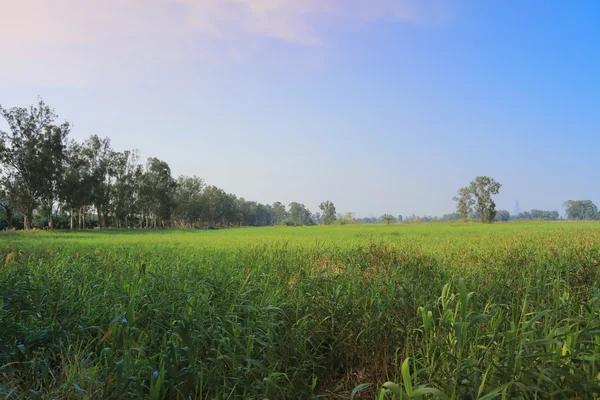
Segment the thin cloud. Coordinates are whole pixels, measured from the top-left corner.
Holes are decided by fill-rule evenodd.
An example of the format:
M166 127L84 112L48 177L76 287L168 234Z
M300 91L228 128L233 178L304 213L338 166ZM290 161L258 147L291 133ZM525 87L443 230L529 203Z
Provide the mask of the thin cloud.
M320 45L327 41L326 32L356 29L379 20L385 20L417 24L425 24L439 17L446 4L441 0L210 0L105 0L98 2L75 0L0 0L0 51L4 56L0 68L0 79L42 84L55 84L86 85L89 79L103 76L107 79L129 79L147 69L149 64L167 65L184 61L189 57L205 59L214 57L239 59L261 38L275 39L295 45L308 46Z

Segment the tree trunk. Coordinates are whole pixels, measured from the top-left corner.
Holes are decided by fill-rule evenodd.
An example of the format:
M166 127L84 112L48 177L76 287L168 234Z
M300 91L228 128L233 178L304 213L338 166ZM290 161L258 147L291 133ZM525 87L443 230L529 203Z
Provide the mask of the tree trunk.
M31 214L30 212L26 212L24 216L24 229L26 230L30 230L31 228Z
M83 229L83 225L84 221L83 218L84 216L83 211L83 207L81 207L79 208L78 223L79 229Z
M12 210L9 208L8 207L5 211L7 222L7 226L8 230L12 230L13 226L12 224L13 214Z
M70 230L73 230L74 228L74 210L75 209L71 208L70 215Z

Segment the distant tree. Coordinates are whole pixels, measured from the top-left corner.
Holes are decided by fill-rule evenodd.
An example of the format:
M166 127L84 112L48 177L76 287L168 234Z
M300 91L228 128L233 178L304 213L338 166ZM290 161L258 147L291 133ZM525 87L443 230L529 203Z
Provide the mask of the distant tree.
M117 227L129 226L129 220L133 211L132 205L135 201L136 185L135 178L135 174L139 159L138 152L134 150L135 151L113 152L111 162L114 180L112 194L112 209Z
M362 218L355 218L355 222L361 224L373 224L377 222L377 219L373 217L366 217Z
M86 159L85 162L89 169L90 185L90 199L96 210L98 217L98 221L99 227L106 227L110 225L111 202L113 195L112 191L114 182L113 157L113 152L109 137L101 138L96 135L93 135L84 142L82 152Z
M316 224L320 224L321 222L321 214L318 212L317 212L313 215L313 219L315 223Z
M177 185L176 181L172 177L169 165L165 162L156 158L150 157L147 162L145 176L145 184L147 187L147 191L151 198L150 210L154 217L154 227L157 227L159 223L163 223L169 220L174 209L174 197Z
M453 213L449 214L444 214L439 220L443 222L456 221L460 218L459 217L457 213Z
M496 213L495 220L495 221L499 221L504 222L508 221L510 218L510 213L506 210L500 210Z
M202 193L204 186L204 181L200 178L196 176L179 176L174 194L174 202L175 206L174 213L176 219L180 221L181 225L189 227L193 227L194 223L199 221L202 211L203 206L202 199Z
M551 211L534 209L530 211L525 211L521 213L516 217L519 219L534 219L555 220L559 220L559 213L556 211Z
M312 217L312 213L302 204L296 202L292 202L289 206L289 212L291 220L293 224L298 226L303 225L313 225L314 223Z
M456 213L460 219L466 220L472 212L473 206L475 202L469 187L465 187L458 190L458 195L452 199L457 202L457 211Z
M84 228L84 220L85 210L91 203L91 199L92 181L90 173L90 169L86 158L82 152L83 148L81 144L71 140L67 147L62 183L59 192L59 198L64 208L68 209L70 214L70 228L75 229L75 212L78 216L77 228Z
M590 200L567 200L564 204L566 214L568 219L575 220L587 220L598 219L598 210L596 205Z
M322 219L323 224L328 225L333 223L336 219L336 210L334 205L331 201L327 200L328 201L322 202L319 206L319 208L322 212L321 221Z
M382 218L388 226L389 225L393 222L394 222L394 217L392 215L388 214L384 214L382 217Z
M287 217L288 219L288 212L286 211L286 207L280 202L274 202L272 206L276 221L276 224L281 224Z
M230 206L228 203L228 195L221 189L213 185L207 187L203 190L202 197L202 205L201 220L205 226L215 226L222 223L226 215L228 214Z
M141 227L161 226L226 225L244 225L257 226L272 225L290 218L281 202L270 206L236 197L215 186L203 187L202 179L195 177L183 177L178 181L172 179L168 163L151 157L145 166L141 165L136 151L116 151L112 149L110 139L92 136L82 143L67 139L71 129L68 123L56 124L57 116L40 98L36 104L28 108L0 109L0 113L7 123L7 132L0 132L0 220L3 228L14 223L29 229L33 226L52 226L57 223L62 227L130 227L135 224ZM304 205L295 208L294 217L299 224L314 224L316 219Z
M463 218L471 212L473 205L474 207L473 212L484 222L490 223L494 221L496 214L495 203L491 196L498 194L501 184L496 181L492 178L485 176L478 176L466 187L460 189L457 196L452 199L457 202L457 213Z
M476 210L480 213L482 222L493 222L496 214L495 203L492 198L492 195L498 194L501 184L496 181L492 178L485 176L478 176L471 182L470 187L471 192L472 192L476 202L475 206Z
M400 224L403 220L403 216L402 215L398 215L397 220Z
M356 215L352 212L347 212L344 214L340 214L342 213L337 214L336 218L336 222L340 224L341 225L352 224L356 223L355 216Z

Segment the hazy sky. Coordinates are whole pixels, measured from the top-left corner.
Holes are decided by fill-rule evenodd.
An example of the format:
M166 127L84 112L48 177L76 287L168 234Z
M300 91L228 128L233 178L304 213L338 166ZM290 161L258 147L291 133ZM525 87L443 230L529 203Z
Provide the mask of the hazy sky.
M138 148L143 158L155 156L170 163L174 175L194 174L236 195L263 202L303 202L314 212L321 201L330 199L340 211L354 211L360 216L391 214L437 215L454 211L453 194L477 175L491 175L503 184L497 207L514 212L514 200L519 198L521 211L534 208L563 210L561 204L566 199L591 199L600 205L600 4L596 1L287 0L0 0L0 104L5 107L27 106L40 94L63 118L73 123L73 137L83 139L91 134L110 137L116 150Z

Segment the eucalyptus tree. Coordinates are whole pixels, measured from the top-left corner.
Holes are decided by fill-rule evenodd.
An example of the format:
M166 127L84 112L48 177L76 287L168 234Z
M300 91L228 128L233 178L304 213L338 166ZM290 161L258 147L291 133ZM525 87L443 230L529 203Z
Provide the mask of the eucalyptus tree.
M459 189L458 195L452 199L457 202L457 213L461 218L466 219L469 215L474 214L484 222L490 223L494 221L496 214L496 206L492 196L498 194L499 190L502 185L492 178L485 176L478 176L466 187Z
M137 183L135 179L135 173L138 166L139 156L137 150L127 151L120 152L113 152L111 159L112 166L111 171L114 177L114 181L112 193L113 210L117 226L129 226L131 218L135 212L135 196Z
M66 158L66 163L62 180L62 185L60 186L59 195L60 200L69 211L70 217L70 228L74 230L75 224L75 215L78 214L78 221L77 226L80 230L85 227L85 216L87 209L92 202L92 187L93 182L88 160L83 153L83 145L73 140L67 145Z
M285 219L289 217L289 215L286 209L285 205L278 201L274 203L273 203L272 207L276 222L274 223L279 224L281 224Z
M97 213L99 227L107 227L109 224L109 218L114 178L114 173L112 161L113 156L113 152L109 138L100 138L96 135L93 135L84 142L82 152L86 160L86 164L89 168L90 186L91 190L90 194L92 203Z
M393 221L394 223L395 219L392 215L388 214L384 214L381 218L387 225L390 225Z
M458 195L453 198L454 201L457 202L457 209L456 213L460 219L467 220L469 216L473 210L473 206L475 202L470 191L469 187L465 187L458 190Z
M590 200L568 200L563 204L568 219L575 220L593 220L598 219L598 210L596 205Z
M164 226L170 220L175 206L174 199L177 183L172 176L170 167L167 163L154 157L150 157L147 162L143 182L145 188L146 202L149 210L153 217L153 227Z
M323 223L323 224L328 225L334 223L336 220L336 209L334 205L331 201L327 200L328 201L322 202L319 206L322 212L321 219Z
M3 166L3 177L10 176L13 181L11 185L12 195L16 202L17 209L23 213L25 230L30 228L34 210L40 205L49 210L50 224L53 205L58 195L60 183L61 171L63 166L67 136L70 130L70 125L66 122L54 124L58 117L53 110L39 97L38 102L28 108L18 107L7 109L0 107L0 113L6 121L9 128L8 132L0 131L0 162Z
M181 175L178 179L174 195L174 201L175 207L174 214L176 218L180 222L182 226L187 226L191 228L194 224L200 221L203 208L202 192L205 185L203 180L196 176L185 176Z
M292 202L289 206L289 212L291 220L294 225L313 225L314 221L312 217L312 214L308 208L304 205L296 202Z

